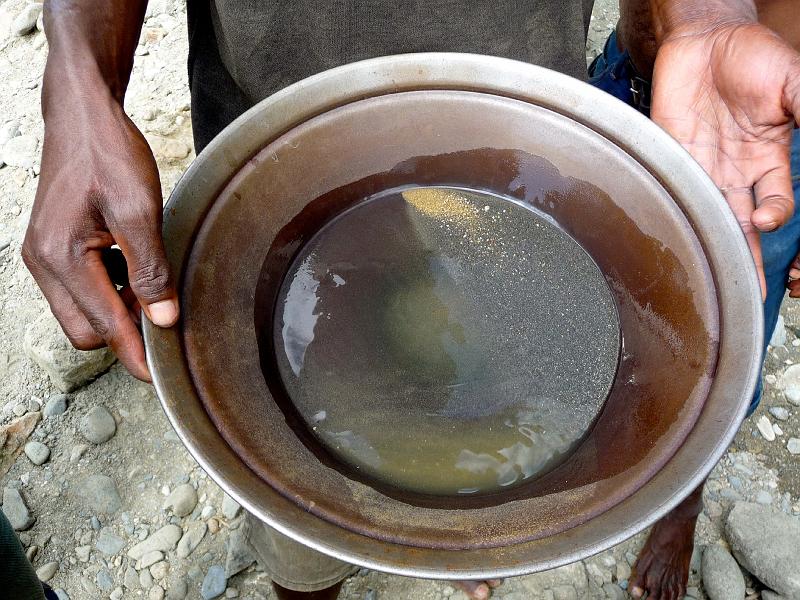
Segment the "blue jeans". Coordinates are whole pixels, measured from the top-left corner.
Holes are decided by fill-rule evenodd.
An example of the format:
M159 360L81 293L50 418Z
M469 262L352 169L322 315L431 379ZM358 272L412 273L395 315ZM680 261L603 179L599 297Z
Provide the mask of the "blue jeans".
M795 200L795 214L789 222L776 231L761 236L763 258L767 288L767 295L764 305L764 325L765 337L762 355L762 366L766 352L766 348L777 321L791 264L800 251L800 177L800 133L796 129L792 136L791 155L791 165L792 181ZM630 80L638 76L633 69L626 51L622 52L617 48L616 33L612 32L606 43L603 51L589 67L589 82L594 86L605 91L647 115L647 111L635 99ZM762 391L762 382L760 378L750 405L748 415L754 411L760 402Z

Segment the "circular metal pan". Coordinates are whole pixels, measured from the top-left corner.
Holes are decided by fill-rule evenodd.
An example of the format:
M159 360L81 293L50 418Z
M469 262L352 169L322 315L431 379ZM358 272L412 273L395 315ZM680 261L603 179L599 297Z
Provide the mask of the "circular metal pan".
M719 458L741 422L755 384L761 338L760 295L751 258L738 226L710 180L673 140L645 118L605 94L566 76L509 60L458 54L425 54L381 58L342 67L300 82L260 103L234 122L200 155L177 186L166 209L165 237L172 264L182 283L183 321L170 331L144 325L148 357L160 399L179 436L210 475L249 510L283 532L319 550L358 564L400 574L446 578L511 576L566 564L618 543L658 519L700 483ZM275 293L296 249L325 222L355 202L385 188L407 184L458 185L506 194L547 212L588 251L604 273L617 303L624 339L620 367L605 408L590 435L569 460L540 479L494 501L445 507L385 494L322 463L298 437L272 399L277 390L263 378L253 311L257 299Z

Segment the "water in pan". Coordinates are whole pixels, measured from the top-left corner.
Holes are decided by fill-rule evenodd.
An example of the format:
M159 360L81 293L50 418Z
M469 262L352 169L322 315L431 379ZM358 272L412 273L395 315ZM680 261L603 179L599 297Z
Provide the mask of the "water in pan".
M415 493L442 495L491 493L529 480L558 464L588 431L603 404L615 375L620 341L617 311L604 277L587 253L549 218L516 201L484 192L443 187L415 187L387 191L363 201L325 225L298 253L281 287L275 312L274 339L278 367L283 386L308 427L333 456L368 479Z

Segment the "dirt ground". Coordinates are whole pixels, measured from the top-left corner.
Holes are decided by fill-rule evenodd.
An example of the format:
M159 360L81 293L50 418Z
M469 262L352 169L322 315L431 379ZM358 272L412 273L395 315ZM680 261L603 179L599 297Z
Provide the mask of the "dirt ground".
M21 489L36 522L19 536L38 569L56 562L50 583L65 599L86 600L97 598L201 598L200 588L212 567L225 565L239 517L223 509L223 494L187 453L166 420L152 388L131 378L120 365L114 365L104 376L70 394L65 414L40 422L30 437L50 448L50 460L37 467L22 453L5 474L0 473L1 486ZM800 436L800 410L788 402L781 388L783 371L800 360L800 304L788 300L784 307L786 339L768 352L764 401L754 416L745 422L727 456L715 470L706 493L706 509L697 528L698 547L721 540L724 517L737 500L755 500L794 515L800 514L800 460L787 451L787 439ZM59 391L24 350L25 331L48 306L20 259L20 249L38 181L38 157L32 167L4 166L0 170L0 426L17 418L19 412L32 412ZM185 64L187 48L184 4L174 0L152 0L126 101L126 111L153 144L160 169L165 198L194 156L189 119L189 98ZM16 124L21 134L35 137L40 153L43 128L39 106L40 82L48 44L39 30L17 38L7 31L30 0L1 0L0 5L0 125ZM643 534L600 555L554 572L512 579L496 591L495 597L509 599L625 598L631 563L643 539ZM363 570L347 581L342 598L349 600L465 598L448 584L393 576ZM202 521L207 532L195 550L184 558L169 550L149 568L126 556L128 548L170 522L185 530ZM108 475L115 483L122 507L111 514L101 514L82 499L87 476ZM271 598L268 580L255 564L228 579L225 597ZM90 408L105 405L116 421L116 433L106 443L87 445L79 429ZM596 4L586 57L594 57L616 21L616 3L604 0ZM191 513L180 519L162 509L166 495L187 482L196 488L197 502ZM773 406L787 409L788 419L779 423L783 434L768 442L755 426L762 415L778 423L768 411ZM699 551L694 557L688 597L705 599L699 575ZM109 553L98 548L99 540L119 537L125 549ZM747 574L748 598L759 598L762 586Z

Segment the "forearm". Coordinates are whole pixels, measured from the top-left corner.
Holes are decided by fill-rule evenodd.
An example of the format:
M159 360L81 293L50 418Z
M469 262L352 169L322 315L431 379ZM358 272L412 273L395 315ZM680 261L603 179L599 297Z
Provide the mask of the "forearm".
M134 53L142 26L147 0L47 0L44 9L44 23L50 49L44 75L42 104L45 121L53 108L64 105L70 98L90 103L96 100L122 103L132 70Z

